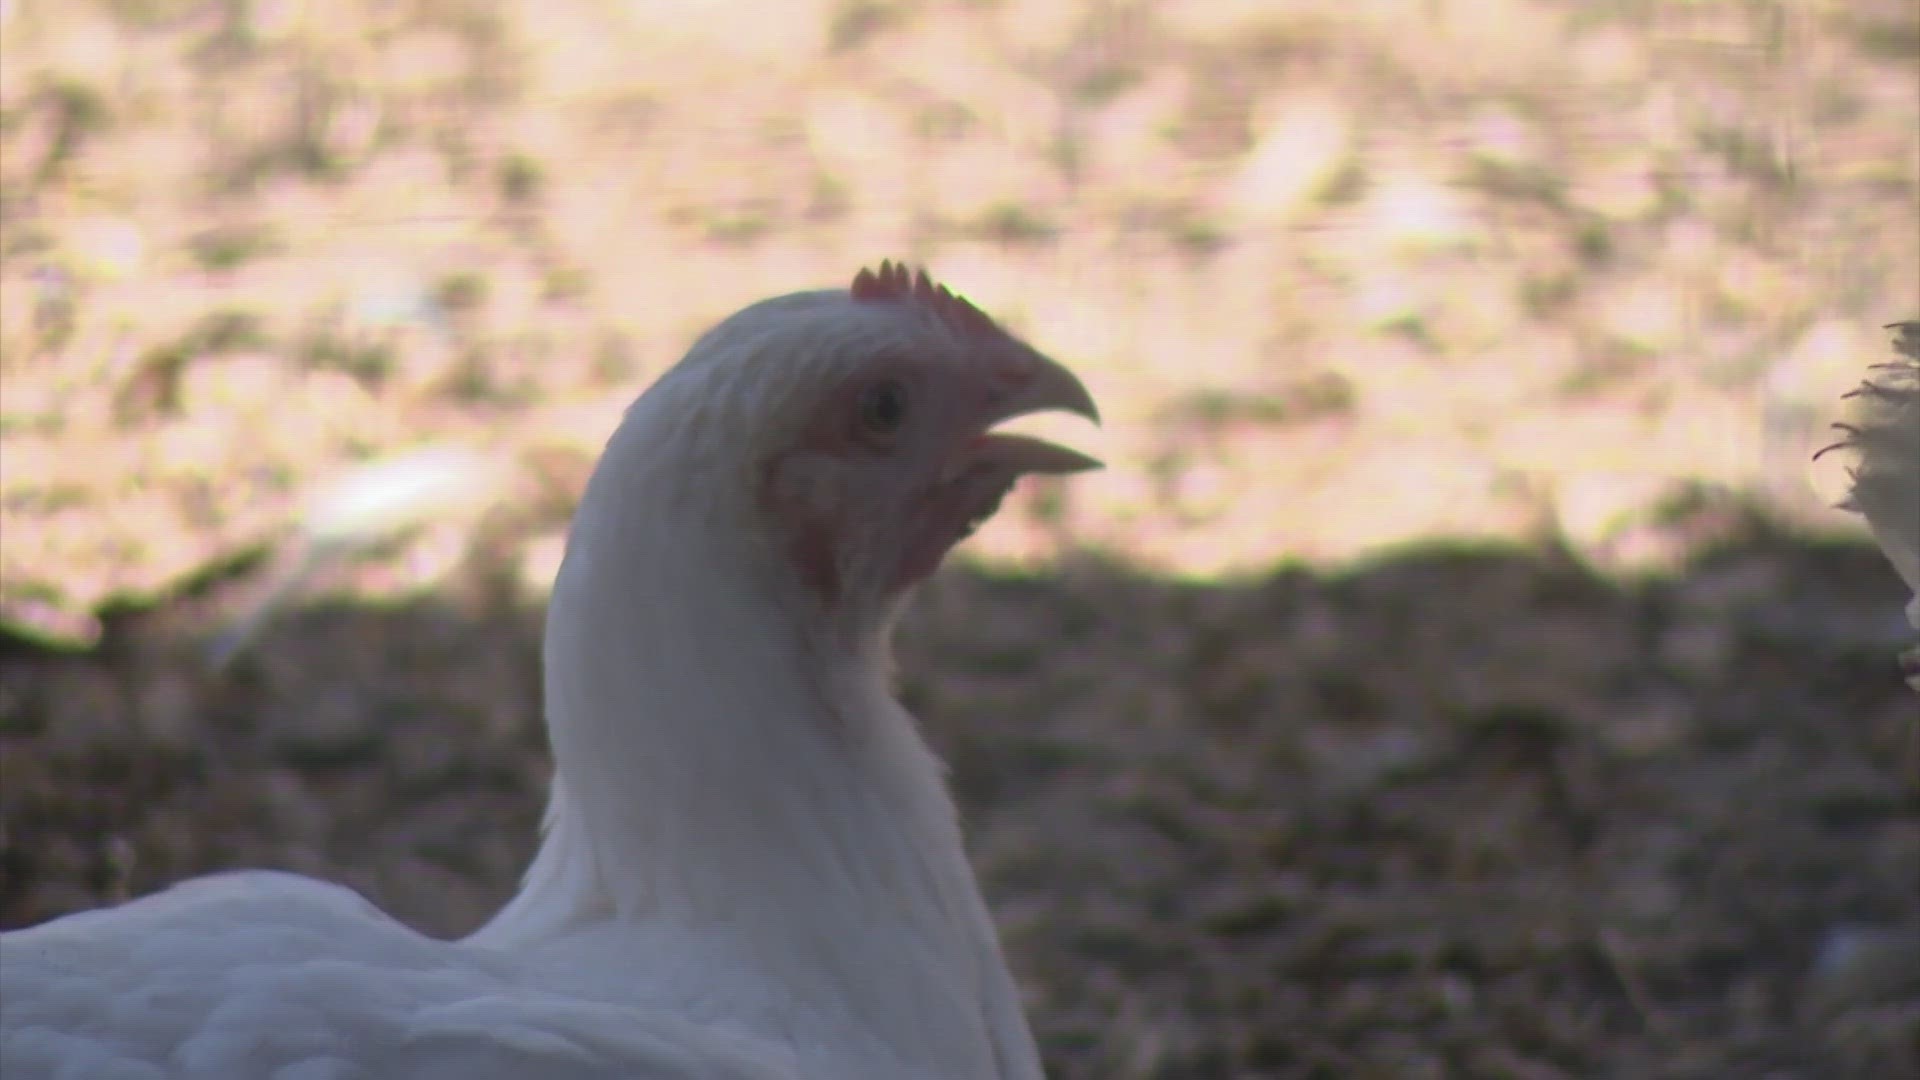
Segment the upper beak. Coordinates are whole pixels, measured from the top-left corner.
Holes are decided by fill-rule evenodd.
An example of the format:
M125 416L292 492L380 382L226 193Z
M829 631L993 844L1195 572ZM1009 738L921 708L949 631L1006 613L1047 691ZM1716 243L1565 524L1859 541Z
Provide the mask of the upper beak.
M1038 353L1032 353L1038 367L1021 388L1006 398L998 411L996 421L1040 411L1055 410L1070 412L1083 417L1098 425L1101 419L1096 403L1083 383L1069 370L1055 361Z
M1102 468L1104 463L1083 453L1029 436L989 431L994 424L1020 416L1046 411L1065 411L1100 424L1098 407L1084 384L1064 366L1036 352L1028 352L1032 363L1018 383L994 399L982 426L982 433L969 444L963 458L969 464L990 464L1015 473L1069 473Z

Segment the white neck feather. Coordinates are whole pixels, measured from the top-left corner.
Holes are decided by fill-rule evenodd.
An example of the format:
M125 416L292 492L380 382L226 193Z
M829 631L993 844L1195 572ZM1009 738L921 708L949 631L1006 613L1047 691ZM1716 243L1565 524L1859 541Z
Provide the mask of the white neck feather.
M670 488L687 480L645 465L644 447L621 447L618 435L607 456L626 460L598 471L580 508L549 610L546 638L546 710L557 767L543 843L518 896L471 940L501 949L533 944L578 927L622 923L723 929L746 938L768 965L816 993L838 989L854 1016L871 1017L882 1039L897 1034L906 1054L921 1052L929 1040L953 1044L943 1059L988 1067L968 1074L1040 1077L1037 1056L969 863L939 762L888 688L885 626L851 642L809 627L794 605L785 605L749 530L714 528ZM903 938L921 955L902 954Z

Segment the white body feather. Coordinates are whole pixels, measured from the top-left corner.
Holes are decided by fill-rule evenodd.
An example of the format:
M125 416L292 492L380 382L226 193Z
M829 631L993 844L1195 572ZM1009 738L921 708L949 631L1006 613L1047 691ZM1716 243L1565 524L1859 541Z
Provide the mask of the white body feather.
M735 459L712 449L757 415L730 387L703 384L701 347L637 403L610 443L581 503L548 614L546 704L557 769L543 844L520 893L487 927L463 942L434 941L401 926L346 889L286 875L255 872L200 879L138 902L0 936L0 1076L32 1078L268 1077L285 1080L393 1077L460 1078L1011 1078L1040 1080L1040 1061L966 856L939 763L888 689L887 625L849 639L793 632L792 596L739 502L711 497Z
M1912 628L1920 631L1920 321L1894 324L1897 360L1876 366L1875 374L1850 396L1854 400L1847 423L1840 425L1849 437L1839 445L1854 451L1857 461L1845 507L1863 515L1877 543L1912 594L1905 611ZM1901 657L1909 684L1920 692L1920 646L1914 646Z

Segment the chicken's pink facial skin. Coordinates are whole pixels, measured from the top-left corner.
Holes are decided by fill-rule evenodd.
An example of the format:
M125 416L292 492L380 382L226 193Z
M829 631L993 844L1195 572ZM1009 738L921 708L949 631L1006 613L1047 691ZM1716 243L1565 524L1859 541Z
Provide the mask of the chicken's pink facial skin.
M760 505L771 515L792 571L814 599L832 608L887 603L930 574L954 546L990 515L1020 476L1031 473L1068 473L1100 466L1093 458L1035 439L990 431L1001 420L1055 408L1098 419L1092 398L1076 377L923 277L902 279L904 272L885 266L877 279L865 274L852 291L854 312L880 320L896 332L850 336L824 391L801 396L798 418L764 458Z

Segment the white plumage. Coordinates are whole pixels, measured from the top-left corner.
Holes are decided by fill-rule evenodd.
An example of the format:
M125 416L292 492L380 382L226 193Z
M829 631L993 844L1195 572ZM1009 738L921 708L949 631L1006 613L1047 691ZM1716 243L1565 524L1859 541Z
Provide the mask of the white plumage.
M399 1078L1040 1078L1039 1058L966 855L940 764L889 690L889 632L901 599L1025 472L1071 472L1096 463L1055 445L987 430L1010 416L1056 407L1095 417L1092 399L1072 376L927 279L887 265L841 289L764 300L718 325L630 409L586 489L551 600L546 637L546 712L557 765L542 845L518 895L483 929L463 942L434 941L399 925L347 889L279 873L247 872L203 878L132 903L0 936L0 1076L26 1078L270 1077L279 1080Z
M1920 632L1920 322L1894 323L1896 360L1875 366L1875 374L1849 395L1853 406L1847 421L1838 426L1847 437L1835 447L1853 450L1857 460L1845 506L1864 516L1875 539L1912 594L1906 610L1909 623ZM1905 652L1902 661L1909 684L1920 692L1920 648L1919 644Z

